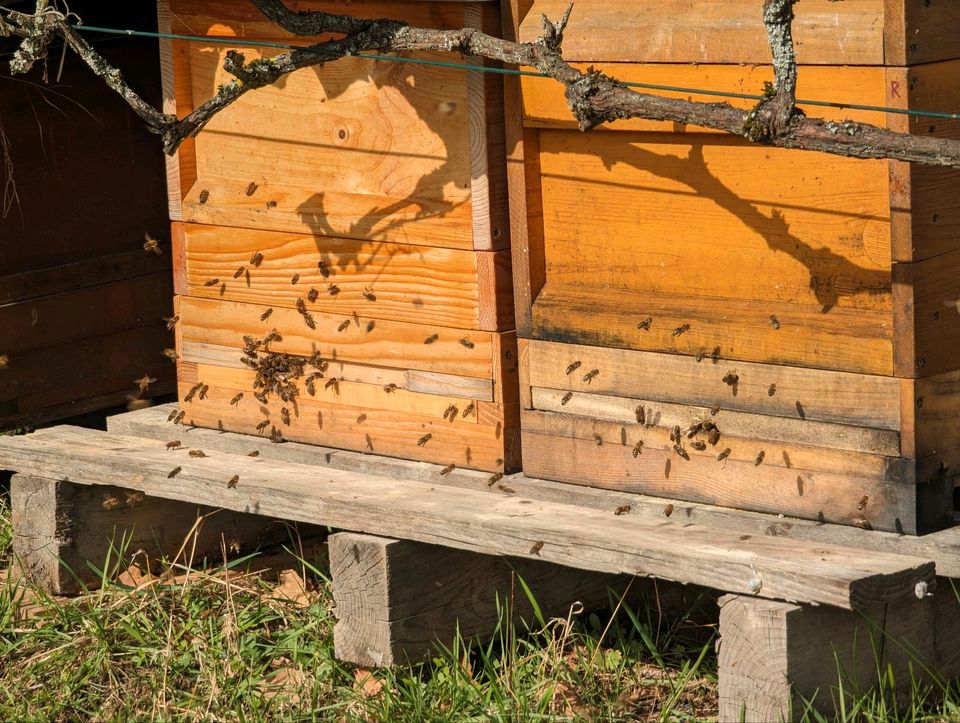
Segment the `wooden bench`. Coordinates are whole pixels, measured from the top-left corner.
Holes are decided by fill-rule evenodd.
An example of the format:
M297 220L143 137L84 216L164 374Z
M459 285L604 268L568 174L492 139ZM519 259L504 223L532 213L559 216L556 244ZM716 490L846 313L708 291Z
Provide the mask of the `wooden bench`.
M111 417L107 433L63 426L22 437L0 438L0 468L14 470L15 549L27 569L45 570L42 581L63 588L86 580L81 556L98 563L107 546L109 528L96 518L114 514L117 535L129 522L149 526L157 545L179 546L200 505L229 511L211 528L250 539L258 525L246 513L349 530L330 537L330 561L340 621L335 632L337 653L344 659L368 665L420 659L432 653L434 640L450 642L458 620L465 635L488 633L497 620L496 595L508 594L518 572L531 586L546 614L564 614L570 603L605 604L609 588L622 592L625 576L642 576L722 590L720 617L721 719L767 720L796 715L804 699L829 712L840 669L856 683L868 686L877 674L870 640L891 639L878 649L903 679L908 665L950 678L960 669L958 604L948 583L936 590L936 574L960 577L960 537L951 530L917 538L720 509L511 476L490 483L490 474L458 469L441 476L439 466L290 443L276 445L243 435L166 424L167 406ZM124 506L162 510L162 514L118 515ZM187 449L204 449L206 458L190 457ZM182 441L183 449L166 450L171 439Z

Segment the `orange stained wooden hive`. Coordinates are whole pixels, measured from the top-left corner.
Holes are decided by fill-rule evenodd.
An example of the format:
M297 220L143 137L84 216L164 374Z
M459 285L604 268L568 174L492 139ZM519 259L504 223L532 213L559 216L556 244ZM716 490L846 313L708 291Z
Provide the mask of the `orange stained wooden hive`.
M249 93L213 119L167 166L175 249L180 395L185 423L269 436L274 427L286 439L499 472L515 470L519 463L519 414L506 188L502 82L497 76L353 57L293 73L273 86ZM263 18L251 4L226 0L161 2L160 24L176 33L209 35L211 43L168 40L163 47L166 109L182 117L232 79L221 67L232 38L305 43ZM418 25L442 28L475 27L499 33L501 13L497 2L328 2L298 2L295 10L319 9L370 18L395 17ZM257 371L242 363L244 336L260 340L275 330L280 336L268 350L320 362L292 380L299 390L292 404L268 393L266 404L254 397ZM243 46L247 60L283 53L281 48Z
M953 480L960 469L960 437L955 430L960 404L960 209L953 200L960 188L956 171L771 148L696 127L634 119L579 132L556 82L528 77L509 83L506 97L523 99L507 128L516 300L521 352L521 414L525 472L533 476L908 533L920 533L953 524ZM904 0L808 1L796 4L794 30L800 67L798 97L906 109L960 109L960 42L945 30L960 21L960 4ZM755 94L773 77L758 2L614 2L578 1L564 36L564 57L626 81ZM900 131L960 139L957 121L808 106L809 115L865 121ZM531 41L540 34L540 14L557 18L565 2L512 2L519 39ZM686 91L663 94L712 102L719 99ZM755 101L731 101L748 109Z

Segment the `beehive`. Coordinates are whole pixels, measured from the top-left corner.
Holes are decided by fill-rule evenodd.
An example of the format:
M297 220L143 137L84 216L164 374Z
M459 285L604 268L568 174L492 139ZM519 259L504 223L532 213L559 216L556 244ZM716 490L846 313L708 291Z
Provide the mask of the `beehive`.
M909 533L919 533L952 524L953 482L960 467L960 359L955 352L960 340L960 212L954 200L960 186L958 172L764 147L698 128L634 119L579 133L557 85L546 79L522 78L522 144L513 152L524 168L510 182L525 182L524 205L512 206L518 292L524 470L532 476ZM953 110L960 106L960 44L944 29L956 26L958 4L870 0L840 3L812 0L796 4L794 30L800 67L798 97L899 108ZM771 79L769 52L758 2L637 2L624 6L589 0L577 3L564 38L564 57L626 81L757 94ZM809 107L809 115L866 121L897 130L959 138L960 125L942 119ZM519 29L522 40L539 35L541 14L558 17L564 2L537 0ZM714 102L713 96L661 91L669 95Z
M252 92L221 113L180 150L168 168L178 314L179 390L186 423L250 433L279 434L286 439L494 471L514 470L519 460L516 355L506 206L502 87L497 77L381 60L351 58L295 72L272 87ZM232 37L283 44L298 40L263 18L248 2L174 0L161 7L161 24L180 34L199 34L218 39L210 43L173 40L163 49L167 108L182 117L231 79L221 68ZM446 28L473 26L497 33L500 12L496 2L357 2L304 2L297 10L320 9L363 17L393 17L423 26ZM260 340L274 330L282 337L270 343L269 352L313 359L316 364L294 373L296 399L255 398L257 371L243 365L244 336ZM240 48L248 60L283 52L277 47Z

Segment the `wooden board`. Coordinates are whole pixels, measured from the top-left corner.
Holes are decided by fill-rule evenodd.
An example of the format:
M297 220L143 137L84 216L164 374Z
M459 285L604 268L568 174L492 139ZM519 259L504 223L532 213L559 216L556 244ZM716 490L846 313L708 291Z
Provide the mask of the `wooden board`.
M731 63L769 63L770 51L762 20L761 7L751 0L703 0L675 3L642 0L625 5L615 0L583 0L577 3L563 37L564 58L573 61ZM919 3L908 0L807 0L796 6L793 27L798 63L813 65L905 65L960 57L960 45L949 31L960 19L960 9L950 2ZM566 9L565 0L537 0L521 25L520 38L530 42L542 35L541 14L556 21Z
M297 298L305 300L311 287L319 294L316 302L306 302L309 309L342 314L374 314L378 319L424 323L464 329L502 330L514 327L509 253L448 249L348 239L305 233L296 234L201 225L174 223L173 234L183 249L186 288L180 292L196 297L265 304L295 308ZM221 296L219 284L206 287L205 283L216 277L228 285ZM253 266L249 261L258 252L264 256L260 266ZM335 284L340 292L334 297L328 293L329 284ZM372 292L376 298L375 306L363 294ZM300 276L297 285L290 282L295 273Z
M290 74L283 83L248 94L212 120L181 155L180 167L170 172L173 218L207 223L466 249L500 249L508 247L503 187L502 121L488 126L487 110L503 104L500 85L487 81L472 90L468 76L433 67L353 58ZM175 32L204 33L226 39L209 45L173 41L166 49L165 98L179 116L212 96L219 84L232 80L221 68L230 37L284 41L288 36L250 9L223 2L188 3L175 0L161 4L161 20ZM498 14L489 3L468 15L463 3L397 3L359 2L351 4L350 14L374 17L394 15L425 26L459 28L469 21L486 27ZM343 10L333 2L302 4L301 9ZM258 48L243 47L248 61L261 56ZM422 58L443 59L439 54L422 54ZM263 50L270 57L280 50Z
M621 508L627 516L663 521L665 504L672 504L675 510L669 519L710 526L749 535L781 537L925 557L935 560L939 576L960 578L960 526L916 537L783 516L647 496L619 491L568 484L516 474L503 478L502 485L527 498L611 512ZM488 487L489 475L471 470L457 469L446 475L439 475L441 466L288 442L279 446L247 435L196 428L183 430L182 439L191 446L242 454L257 449L261 458L373 473L392 478L415 480L469 490L489 490L496 494L508 494L496 486ZM107 419L108 430L120 435L143 437L164 441L170 440L171 424L165 420L174 405L164 405L113 416Z
M914 595L917 582L933 583L934 564L919 558L878 554L780 539L741 539L740 534L665 521L657 523L510 496L499 496L302 466L220 453L196 460L183 451L167 452L162 442L123 437L62 426L23 437L0 437L0 454L4 465L23 473L82 484L121 484L151 495L210 504L344 529L450 546L471 551L538 559L603 572L650 575L729 591L855 609L874 602L907 599ZM233 488L226 484L236 474L239 479ZM168 474L175 466L182 470L171 478Z

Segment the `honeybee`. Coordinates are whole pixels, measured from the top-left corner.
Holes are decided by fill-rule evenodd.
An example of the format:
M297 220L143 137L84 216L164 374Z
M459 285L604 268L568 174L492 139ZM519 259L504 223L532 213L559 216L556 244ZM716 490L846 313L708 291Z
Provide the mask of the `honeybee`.
M270 442L277 444L283 442L284 438L280 430L276 427L272 427L271 429Z
M631 505L625 504L617 507L614 514L620 516L628 513L632 510Z
M268 401L268 397L265 393L261 391L256 391L258 392L254 392L254 396L260 403L265 405ZM263 412L264 407L262 407L260 412ZM269 414L268 410L265 414Z
M770 315L769 320L770 326L775 330L780 330L780 323L778 319L775 315Z
M307 313L307 312L304 300L301 298L297 298L295 303L298 313L303 314Z
M700 364L703 360L705 355L705 351L703 350L699 350L695 357L695 361Z
M679 443L681 438L681 431L679 425L675 425L671 431L670 439L672 442Z
M768 396L772 397L773 396L775 395L776 391L777 388L775 383L771 383L768 388Z
M591 383L594 378L600 374L599 369L593 369L582 377L582 381L587 383Z
M174 440L167 442L166 447L167 450L180 449L182 445L180 440Z
M244 396L244 392L240 392L230 400L230 406L235 406L242 400Z
M466 337L462 337L459 341L460 344L466 348L471 349L475 348L475 343L470 340L470 339Z
M172 361L177 361L179 358L179 356L175 350L170 348L166 348L162 350L162 354L166 357Z
M141 394L147 390L151 384L156 382L158 378L150 377L149 375L145 375L141 378L133 381L138 387L139 392Z
M258 188L258 184L252 181L248 185L245 190L245 195L249 197L255 193Z
M377 297L371 288L367 287L362 293L362 296L369 301L376 301Z
M207 280L209 281L204 282L204 286L207 287L211 287L216 285L220 283L220 281L217 277L212 279Z
M800 401L797 401L795 406L799 417L803 420L806 420L805 412L804 408Z
M134 506L141 503L144 499L146 495L141 491L134 491L132 492L127 492L125 501L128 506Z
M9 365L9 356L6 354L2 354L0 357L0 370L6 370Z
M677 455L684 459L688 461L690 460L689 454L682 445L678 444L674 444L673 449Z
M388 393L392 393L400 387L395 383L387 383L383 388L384 392Z
M260 319L261 321L265 321L272 315L273 311L272 307L271 307L261 314Z
M300 274L299 273L295 273L291 278L291 285L295 285L299 282L300 278Z
M276 329L274 329L264 337L263 342L264 347L274 341L278 342L282 341L282 337Z
M288 408L282 407L280 414L282 423L290 427L291 421L290 412Z
M703 426L703 422L697 422L690 425L685 436L689 439L691 439L702 430Z
M706 450L707 445L704 441L696 440L691 443L691 447L698 451L702 451Z
M737 375L735 371L729 371L723 376L722 381L729 386L732 386L738 383L739 379L738 373Z
M711 406L710 412L711 416L716 416L719 412L721 409L720 405L716 405L712 407Z
M155 239L151 237L149 233L145 231L144 236L145 242L143 246L144 251L148 253L152 253L156 255L162 255L162 250L159 246L159 242Z
M717 460L722 461L726 459L731 453L731 448L726 448L718 455Z
M644 443L642 440L637 442L632 451L633 457L636 458L642 453Z
M346 319L340 323L337 328L337 332L342 332L348 328L350 324L350 319Z
M872 530L872 526L870 522L866 519L862 517L857 517L851 521L853 525L859 528L866 530Z
M665 507L663 511L663 513L666 517L670 517L674 511L674 507L672 503L668 503Z
M487 487L491 487L503 478L503 473L497 472L490 477L487 482Z
M578 360L572 363L566 367L566 373L568 376L578 369L581 366L582 362Z
M198 399L202 400L206 399L207 394L209 390L209 385L205 384L202 384L198 392Z
M863 512L868 504L869 498L866 494L859 500L857 508L859 512Z
M314 376L310 376L305 380L304 385L306 390L310 396L315 396L316 392Z
M303 320L305 324L309 329L314 330L316 329L316 323L310 312L303 312Z
M443 414L443 419L448 419L448 417L451 422L455 419L458 412L458 408L453 404L450 404Z
M307 294L307 300L311 303L315 303L319 295L319 291L315 288L311 287Z
M253 450L250 452L248 452L246 456L253 457L258 457L260 453L259 450Z
M181 424L185 416L185 411L179 411L172 420L174 424Z
M674 329L671 335L674 337L681 335L690 329L690 323L685 323L680 326Z
M754 462L755 466L759 466L763 461L765 457L765 450L760 450L757 455Z
M239 481L239 475L233 475L227 483L227 487L230 489L236 488Z
M265 419L256 425L256 431L259 432L263 432L265 429L269 424L269 420Z
M197 392L202 388L203 384L204 383L200 382L191 387L191 388L184 397L184 402L188 402L192 401Z
M432 433L427 433L427 434L419 438L417 442L417 446L420 447L424 446L432 437Z
M262 253L257 250L252 256L249 263L254 267L258 267L263 263L264 257Z
M638 329L649 331L651 327L652 321L652 317L648 317L641 321L638 325Z
M241 266L237 268L237 269L234 273L233 278L236 279L243 275L245 271L246 270L244 266Z
M167 477L169 478L173 478L174 477L182 471L182 467L178 466L172 470L168 473Z
M603 438L602 436L598 434L594 434L593 437L595 442L597 446L602 446L603 444Z
M317 264L318 269L323 278L329 278L331 272L330 271L326 263L321 259Z
M339 295L340 291L339 287L335 284L328 284L328 291L329 295L334 296Z
M561 399L561 405L564 406L569 402L573 395L573 393L571 392L566 392Z
M432 344L439 339L439 334L435 333L424 339L424 344Z
M461 418L466 418L474 411L476 406L474 402L470 402L464 409L461 414Z
M799 496L803 496L804 492L804 485L803 481L802 476L798 475L796 479L796 483Z
M336 387L335 391L338 391L338 380L335 378L331 378L324 384L324 389L325 391L331 387Z
M199 201L200 205L204 205L209 199L210 194L208 189L202 189L199 194Z
M539 556L539 554L544 545L545 542L539 541L534 543L530 550L529 555L535 555Z
M709 433L708 441L711 446L716 446L721 436L720 430L715 427Z
M456 465L452 463L442 469L439 474L443 477L453 471L456 467Z
M199 449L191 449L188 453L190 457L199 458L203 458L207 456L203 450Z

